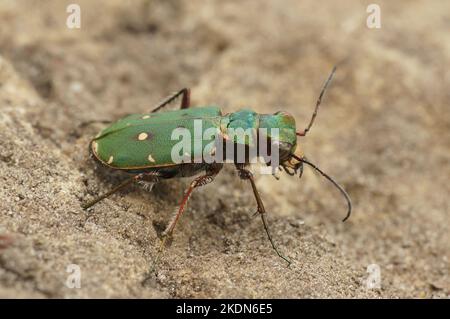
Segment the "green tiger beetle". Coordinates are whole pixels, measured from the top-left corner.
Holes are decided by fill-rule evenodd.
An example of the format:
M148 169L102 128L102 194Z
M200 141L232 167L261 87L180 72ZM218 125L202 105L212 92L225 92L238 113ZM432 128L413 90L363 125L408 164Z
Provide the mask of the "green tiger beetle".
M297 174L301 177L303 170L303 164L307 164L332 183L344 196L348 206L347 214L343 221L350 216L352 207L350 198L342 187L329 176L304 157L296 137L305 137L314 122L323 96L336 68L333 68L321 91L308 126L302 131L297 131L294 117L286 112L282 111L271 114L259 114L251 110L244 110L223 115L218 106L190 107L190 90L185 88L166 98L147 114L134 114L124 117L103 130L90 142L89 149L95 160L109 168L126 172L133 176L108 192L83 205L84 210L134 182L149 182L153 184L162 179L196 176L185 192L178 209L163 233L157 261L163 250L167 239L171 237L177 223L184 211L187 203L194 189L212 182L223 166L226 155L211 161L202 160L201 151L206 143L214 146L213 150L217 152L216 141L223 141L227 144L243 146L247 149L253 148L259 151L266 144L255 138L235 139L230 137L230 130L236 128L253 129L277 129L279 133L276 139L266 133L270 151L276 143L279 159L277 169L293 176ZM173 149L178 141L173 141L173 131L180 128L192 133L196 122L200 122L202 131L213 128L219 133L213 138L202 140L203 134L192 139L193 144L200 139L200 147L194 146L193 153L186 155L194 161L177 162L173 158ZM246 155L243 161L237 161L235 153L230 161L234 164L241 179L249 181L257 204L257 212L261 217L266 234L275 252L290 265L290 260L281 253L274 242L268 227L264 205L256 186L253 174L247 169L252 160ZM175 100L181 96L181 108L175 111L157 112Z

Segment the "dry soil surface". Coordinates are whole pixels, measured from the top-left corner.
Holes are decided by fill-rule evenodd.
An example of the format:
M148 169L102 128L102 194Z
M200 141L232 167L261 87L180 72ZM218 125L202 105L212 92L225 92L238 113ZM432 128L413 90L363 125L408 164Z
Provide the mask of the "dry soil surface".
M77 1L81 8L81 29L66 28L66 6L73 1L2 1L0 10L0 297L135 297L139 298L216 297L370 297L448 297L450 293L449 257L450 95L450 1L380 1L382 23L381 30L366 27L366 3L359 1L189 1ZM270 176L257 176L276 243L293 262L290 268L272 251L258 217L253 217L255 204L250 186L239 178L231 167L224 169L215 182L195 192L175 234L172 245L165 253L156 276L143 283L159 247L158 231L168 222L190 180L164 180L150 192L136 185L105 200L86 213L79 204L119 183L125 176L97 168L87 151L88 142L104 125L79 126L84 120L112 120L129 113L145 112L166 95L182 87L191 87L193 105L220 105L226 113L247 107L266 114L285 109L295 115L299 128L307 124L321 85L335 63L339 68L311 133L300 141L308 158L343 184L353 198L354 214L346 223L340 222L345 213L345 203L332 186L307 168L302 180L285 175L278 181ZM72 263L81 271L81 289L71 289L66 285ZM379 268L381 288L368 290L367 279L375 277Z

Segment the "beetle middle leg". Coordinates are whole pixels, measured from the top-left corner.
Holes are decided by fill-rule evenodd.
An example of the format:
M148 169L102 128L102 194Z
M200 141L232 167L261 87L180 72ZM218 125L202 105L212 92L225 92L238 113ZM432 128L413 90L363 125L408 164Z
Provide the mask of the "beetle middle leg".
M0 252L5 249L12 244L13 240L12 237L11 237L7 235L0 235Z
M155 259L151 272L155 272L157 264L161 256L166 244L167 240L172 237L175 228L177 223L185 210L187 203L191 196L194 189L203 186L212 182L222 168L224 164L211 164L207 169L206 173L196 178L191 182L189 187L185 192L182 200L178 209L175 213L171 221L162 234L161 244L159 248L157 257Z
M180 107L181 109L185 109L190 107L190 89L186 88L184 88L169 96L160 102L154 109L149 112L151 113L155 113L175 100L181 95L182 95L182 99Z
M205 174L198 177L193 180L187 190L185 191L184 196L176 213L169 224L166 228L162 235L165 238L171 237L172 234L179 219L183 213L192 193L195 188L203 186L212 182L221 169L223 165L211 165L207 170Z
M252 188L257 204L257 213L259 213L268 238L271 244L277 255L288 263L288 267L292 262L280 252L274 242L268 227L268 224L265 216L266 212L265 208L259 193L256 187L255 180L254 182L253 174L242 165L237 164L236 167L238 171L239 177L244 180L249 180L251 184Z

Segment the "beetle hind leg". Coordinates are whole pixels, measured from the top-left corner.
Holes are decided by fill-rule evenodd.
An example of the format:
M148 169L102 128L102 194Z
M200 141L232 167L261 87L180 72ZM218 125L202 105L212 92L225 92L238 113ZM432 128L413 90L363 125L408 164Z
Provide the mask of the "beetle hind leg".
M113 194L129 185L136 181L138 181L142 178L143 174L139 174L127 179L109 191L101 195L86 203L82 204L82 208L86 210L94 205L99 202Z
M181 95L182 95L182 99L180 107L181 109L185 109L190 107L190 89L186 88L184 88L170 95L166 98L162 100L159 104L156 105L154 109L150 111L150 113L154 113L158 111L169 104L174 101Z

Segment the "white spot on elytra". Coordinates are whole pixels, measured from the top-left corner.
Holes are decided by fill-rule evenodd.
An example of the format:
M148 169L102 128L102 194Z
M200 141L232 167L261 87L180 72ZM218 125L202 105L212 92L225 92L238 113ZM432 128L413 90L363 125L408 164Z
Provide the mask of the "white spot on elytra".
M148 115L146 115L141 118L143 119L147 119L151 117Z
M148 135L147 133L143 132L144 133L140 133L138 136L138 140L142 141L143 140L147 139Z
M155 159L153 158L151 154L148 155L148 160L151 162L155 162Z
M110 156L107 162L109 164L111 164L113 161L113 156Z

